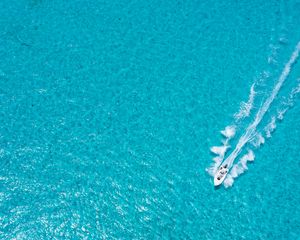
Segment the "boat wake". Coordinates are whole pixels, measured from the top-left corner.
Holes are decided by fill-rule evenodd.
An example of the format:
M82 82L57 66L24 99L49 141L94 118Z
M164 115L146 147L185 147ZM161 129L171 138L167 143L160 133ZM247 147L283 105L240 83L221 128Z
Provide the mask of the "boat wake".
M215 176L219 169L220 165L225 166L229 169L229 171L223 183L225 187L230 187L234 183L234 179L247 170L247 162L253 162L255 157L253 150L261 145L265 143L265 137L270 139L272 132L276 129L276 120L282 120L285 113L293 106L296 95L300 92L300 80L298 79L297 86L292 89L288 96L284 98L280 103L276 114L272 115L270 119L261 132L258 127L261 123L265 115L270 109L272 103L278 96L278 94L288 76L299 57L300 49L300 43L299 41L289 60L286 64L269 96L260 102L260 106L254 116L251 112L252 112L256 96L260 92L256 91L256 87L263 83L263 79L267 78L271 75L267 72L264 72L262 78L251 86L249 97L247 102L242 102L238 113L234 114L235 124L227 127L221 133L225 138L222 146L215 146L210 149L217 156L213 158L214 161L209 168L205 169L211 176ZM243 119L248 118L252 114L254 119L248 123L248 125L240 136L235 147L225 159L226 152L230 149L229 141L234 137L239 124ZM235 165L234 163L243 152L245 154L241 157Z

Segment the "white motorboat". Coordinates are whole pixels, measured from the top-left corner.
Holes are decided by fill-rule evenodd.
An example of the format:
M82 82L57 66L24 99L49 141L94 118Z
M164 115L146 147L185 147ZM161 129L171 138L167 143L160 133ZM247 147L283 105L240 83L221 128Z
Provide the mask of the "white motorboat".
M220 185L224 181L229 170L228 168L228 164L223 164L225 165L221 165L216 173L214 177L214 185L215 187Z

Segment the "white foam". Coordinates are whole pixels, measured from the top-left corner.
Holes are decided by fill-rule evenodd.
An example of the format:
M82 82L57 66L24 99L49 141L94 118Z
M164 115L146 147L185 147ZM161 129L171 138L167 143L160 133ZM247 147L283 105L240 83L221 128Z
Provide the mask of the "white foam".
M222 146L214 146L210 148L211 152L213 152L215 154L221 156L219 157L223 157L224 156L226 152L229 147L228 145L224 145Z
M230 173L233 178L236 178L238 176L237 169L237 165L234 165L232 168Z
M238 163L234 165L231 169L230 173L227 176L224 182L224 186L227 187L228 187L232 186L235 178L236 178L247 170L248 170L247 163L249 161L254 161L255 157L255 156L252 150L248 150L248 153L243 156Z
M213 162L214 161L206 170L210 176L214 176L219 166L223 160L224 158L224 156L227 150L230 146L226 145L222 145L224 146L214 146L210 148L211 152L212 152L217 155L217 156L213 158Z
M236 130L236 126L232 125L233 126L228 126L223 130L221 132L222 135L229 139L233 138L235 136Z
M210 165L211 166L205 169L208 174L213 177L214 177L218 169L219 164L215 163L213 163Z
M284 115L288 109L289 108L285 108L285 109L279 111L277 117L279 120L283 120L284 116Z
M244 168L239 162L236 166L237 166L236 170L237 172L237 176L238 176L245 172L245 170L249 169L248 168Z
M227 188L232 186L234 182L234 179L233 178L229 173L224 181L224 186Z
M253 145L253 146L257 148L261 145L265 143L265 139L264 138L260 133L256 133L255 137L249 142Z
M255 157L255 156L252 150L248 150L248 153L243 156L240 160L240 164L246 169L247 169L247 165L246 167L247 161L254 161Z
M271 137L271 133L275 130L276 126L276 118L273 116L271 119L270 123L264 128L266 135L267 138L270 138Z
M239 112L234 115L234 116L236 120L240 120L241 119L249 116L252 108L253 108L253 104L256 92L255 92L254 88L255 84L254 83L251 87L248 101L246 102L242 102L241 101L240 108Z
M294 89L293 89L291 94L292 96L293 97L300 92L300 77L298 80L297 78L298 84Z
M221 156L217 156L213 158L213 161L217 163L219 163L225 158Z
M205 169L207 173L211 176L214 176L217 171L218 168L222 161L223 161L224 157L225 154L228 148L230 148L229 144L228 146L227 143L222 146L214 146L210 148L210 151L215 154L217 155L217 156L213 158L213 162L214 161L209 167Z
M253 151L252 150L248 150L248 154L246 155L247 157L247 161L254 161L255 157L255 155Z
M300 78L296 80L298 80L298 85L292 89L291 93L289 95L288 99L282 102L282 103L284 106L284 108L277 111L277 119L282 120L283 120L285 114L289 109L290 108L294 105L295 98L300 92Z

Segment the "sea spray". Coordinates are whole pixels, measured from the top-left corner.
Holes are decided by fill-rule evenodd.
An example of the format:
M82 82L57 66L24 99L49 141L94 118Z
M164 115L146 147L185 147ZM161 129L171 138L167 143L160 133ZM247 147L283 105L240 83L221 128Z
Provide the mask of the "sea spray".
M210 151L214 154L216 155L213 159L214 162L211 164L209 168L206 168L206 172L207 171L209 175L214 176L219 166L223 160L225 155L225 154L230 147L229 142L234 136L235 134L235 126L228 126L223 130L222 129L221 133L224 137L223 145L221 146L214 146L210 148Z
M226 188L232 186L234 182L235 177L236 178L247 170L248 170L247 164L248 160L250 162L254 161L255 157L254 153L252 150L248 150L248 153L243 156L238 163L234 165L231 169L230 173L227 176L224 182L224 185Z
M271 137L271 133L275 130L276 126L276 118L273 116L271 119L271 120L264 129L265 131L266 137L269 138Z
M225 145L221 146L215 146L211 147L210 151L216 155L213 159L214 162L210 165L210 167L206 169L206 170L210 176L214 176L219 166L223 160L224 158L224 156L228 148L230 148L230 146L228 145Z
M222 129L221 134L229 140L229 139L233 138L235 134L236 128L235 126L228 126L223 130Z
M256 133L252 140L248 142L250 142L255 148L261 147L260 146L265 143L265 139L262 135L261 133Z
M283 102L283 108L277 111L277 119L282 120L284 116L284 115L290 107L291 108L294 104L295 98L300 92L300 78L296 81L298 81L298 85L294 88L292 90L287 100Z

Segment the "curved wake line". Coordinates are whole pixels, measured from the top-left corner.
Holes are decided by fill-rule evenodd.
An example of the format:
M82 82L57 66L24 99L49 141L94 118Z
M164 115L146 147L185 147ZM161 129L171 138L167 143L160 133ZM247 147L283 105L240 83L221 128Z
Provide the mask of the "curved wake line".
M254 120L247 128L245 134L242 135L237 144L236 147L230 155L224 160L224 164L227 163L229 167L230 168L231 168L234 161L241 151L244 145L253 139L256 135L256 129L259 124L275 98L276 97L284 82L287 78L291 70L291 68L295 63L297 60L299 56L300 48L300 42L298 42L294 51L292 54L290 59L286 64L280 76L278 81L273 90L271 94L267 99L262 106L258 111Z

